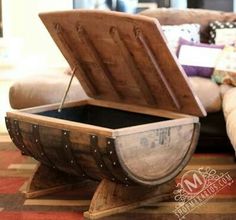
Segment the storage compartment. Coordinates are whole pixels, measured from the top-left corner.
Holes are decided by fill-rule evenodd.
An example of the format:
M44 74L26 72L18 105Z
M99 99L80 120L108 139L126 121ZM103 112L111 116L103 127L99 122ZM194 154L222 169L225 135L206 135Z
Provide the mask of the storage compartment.
M127 185L157 185L170 181L180 172L190 159L195 148L199 132L199 120L196 116L205 116L205 110L193 92L185 74L178 64L167 46L159 24L157 20L145 17L109 12L87 11L80 10L64 12L44 13L39 15L57 45L67 60L72 70L71 81L74 76L80 81L81 85L90 99L77 102L44 106L20 111L8 112L6 122L11 136L20 150L44 164L70 174L98 180L106 179ZM61 107L62 111L58 112L59 105Z
M53 110L36 113L36 114L49 117L67 120L70 121L79 122L92 125L109 128L114 129L139 125L150 123L158 122L166 120L170 120L163 117L147 115L148 114L143 114L131 112L115 109L102 107L91 105L85 105L83 106L69 107L65 108L60 112Z
M44 106L7 113L6 123L10 136L18 148L27 155L33 157L41 163L42 171L47 167L53 173L60 171L71 176L95 180L102 180L93 198L87 217L97 218L106 216L118 211L123 211L140 206L141 202L152 200L173 192L168 186L169 182L179 174L187 164L195 150L199 133L199 120L197 116L202 116L206 113L199 100L193 92L185 74L166 44L160 25L156 19L119 13L95 11L76 10L39 14L55 42L67 60L72 70L72 79L76 76L90 99L77 102ZM40 170L34 177L42 178ZM31 184L33 192L36 184ZM63 106L62 111L58 112L59 107ZM42 181L42 186L48 185ZM163 188L159 185L164 183Z

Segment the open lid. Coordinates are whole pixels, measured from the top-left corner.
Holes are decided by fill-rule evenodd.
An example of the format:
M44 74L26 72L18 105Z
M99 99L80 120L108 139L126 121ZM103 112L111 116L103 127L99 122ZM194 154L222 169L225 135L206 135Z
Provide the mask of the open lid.
M87 95L95 99L106 100L130 104L145 105L149 107L163 109L193 115L202 116L207 114L199 100L194 94L189 83L186 75L175 57L173 56L168 47L159 23L156 19L138 15L130 15L125 13L97 11L93 10L72 10L70 11L52 12L39 14L42 20L52 37L74 71L76 76L79 80Z

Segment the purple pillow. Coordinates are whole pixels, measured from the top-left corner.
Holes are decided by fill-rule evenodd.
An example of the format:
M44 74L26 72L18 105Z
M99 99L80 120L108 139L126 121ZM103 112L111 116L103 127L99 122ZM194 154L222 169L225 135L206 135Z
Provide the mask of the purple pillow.
M210 78L213 73L214 69L214 67L198 66L200 65L196 66L189 64L190 65L185 64L181 64L183 68L188 76L198 76ZM185 45L190 46L196 47L207 48L223 49L225 47L222 45L216 45L200 43L196 43L190 42L182 38L180 38L179 43L179 47L177 52L177 56L180 57L180 53L181 47ZM198 60L204 59L204 57L199 56Z

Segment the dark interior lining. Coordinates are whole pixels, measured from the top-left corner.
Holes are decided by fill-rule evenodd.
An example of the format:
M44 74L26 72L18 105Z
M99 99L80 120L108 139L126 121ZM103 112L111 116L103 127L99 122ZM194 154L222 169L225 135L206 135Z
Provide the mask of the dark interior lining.
M37 113L39 115L68 120L70 121L79 122L92 125L114 129L150 123L158 122L168 120L170 119L162 117L148 115L144 114L136 113L120 110L115 109L96 106L90 105L83 105L85 106L80 106L65 108L59 113L57 110L54 110Z

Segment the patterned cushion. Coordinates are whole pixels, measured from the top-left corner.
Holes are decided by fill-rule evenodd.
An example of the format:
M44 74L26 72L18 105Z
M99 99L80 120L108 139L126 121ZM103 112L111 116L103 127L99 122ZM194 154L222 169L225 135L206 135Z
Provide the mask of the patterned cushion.
M174 53L176 53L177 49L178 49L179 41L180 38L183 38L191 42L198 43L196 42L200 42L200 25L198 24L184 24L180 25L164 25L163 24L162 29L166 38L168 42L169 46Z
M230 46L225 46L220 55L216 64L215 69L213 73L212 78L216 83L222 83L230 85L236 86L236 47Z
M211 77L215 67L217 59L222 50L224 46L206 44L202 43L193 43L185 40L181 38L179 42L179 48L177 53L179 60L180 63L188 76L192 76Z
M236 41L236 22L224 22L214 21L209 24L210 34L209 43L213 44L230 45L234 45Z

